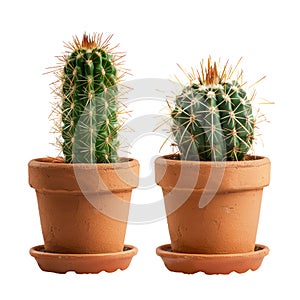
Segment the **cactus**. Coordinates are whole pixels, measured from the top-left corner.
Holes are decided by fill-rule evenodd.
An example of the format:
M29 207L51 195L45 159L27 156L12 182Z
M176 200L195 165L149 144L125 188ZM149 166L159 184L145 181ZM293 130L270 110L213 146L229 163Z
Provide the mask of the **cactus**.
M175 106L171 112L172 122L172 132L181 155L181 159L190 160L218 161L231 160L243 160L251 147L253 142L255 121L252 111L252 102L254 94L249 98L246 92L243 88L242 75L242 71L233 81L232 78L238 64L233 68L228 68L228 62L218 73L217 64L209 58L206 68L202 62L200 70L192 70L191 74L186 74L190 80L190 84L184 87L180 95L176 95Z
M90 35L84 34L81 41L75 36L72 43L65 44L68 50L65 55L61 56L60 60L63 64L56 73L59 84L56 84L56 93L61 100L60 107L60 114L58 123L60 127L62 140L61 145L64 156L67 163L111 163L117 161L118 131L120 125L118 121L118 101L117 99L118 89L117 85L121 77L120 72L117 68L120 64L120 60L123 56L118 53L113 53L114 48L110 47L111 35L103 41L103 34L98 34Z

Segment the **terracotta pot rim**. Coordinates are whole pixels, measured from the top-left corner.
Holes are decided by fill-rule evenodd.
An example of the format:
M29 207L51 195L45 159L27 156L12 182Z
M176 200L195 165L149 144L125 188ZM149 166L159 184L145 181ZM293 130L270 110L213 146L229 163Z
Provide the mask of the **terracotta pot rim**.
M270 172L271 162L267 157L259 156L248 156L249 159L244 161L226 161L222 162L200 161L190 161L171 159L173 155L159 156L155 161L155 182L166 191L172 191L173 189L188 190L206 191L215 194L215 192L222 193L247 190L257 190L269 185L270 181Z
M35 158L29 161L28 165L43 167L53 167L58 168L71 169L75 167L78 168L83 168L85 169L94 168L95 164L97 167L97 169L104 169L108 170L113 169L124 169L133 167L140 164L139 163L137 159L131 158L120 158L120 161L119 161L115 163L98 163L94 164L84 163L75 163L77 164L69 163L65 163L62 158L58 157L54 158L55 157L43 157L39 158Z
M52 191L64 191L78 193L93 193L109 191L125 191L137 187L138 183L139 163L137 159L129 159L126 161L118 163L92 164L72 164L61 162L62 160L45 157L46 158L37 158L29 161L28 165L29 179L29 185L37 190Z
M164 164L167 162L168 165L178 165L182 164L187 166L190 165L195 165L199 164L203 166L208 166L206 167L212 166L217 167L224 168L224 164L227 168L245 168L263 166L261 165L269 164L270 162L269 158L264 156L254 155L247 155L248 159L241 161L198 161L186 160L174 159L174 157L178 157L180 155L176 154L167 154L169 155L159 156L156 160L156 164Z

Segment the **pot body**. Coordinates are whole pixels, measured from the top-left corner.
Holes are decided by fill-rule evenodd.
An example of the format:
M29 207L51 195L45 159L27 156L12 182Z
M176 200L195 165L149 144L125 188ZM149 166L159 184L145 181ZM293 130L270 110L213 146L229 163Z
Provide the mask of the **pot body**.
M254 251L261 204L263 188L270 183L270 162L268 158L262 157L248 157L246 161L232 162L215 162L181 161L171 156L157 158L155 163L156 173L156 183L161 186L163 192L172 250L176 252L211 254L223 254L242 253Z
M123 251L131 195L132 189L138 185L139 162L133 159L119 163L111 164L66 164L62 162L54 162L48 158L30 160L29 165L29 183L36 191L45 250L49 252L62 253L81 253L79 254L118 252Z

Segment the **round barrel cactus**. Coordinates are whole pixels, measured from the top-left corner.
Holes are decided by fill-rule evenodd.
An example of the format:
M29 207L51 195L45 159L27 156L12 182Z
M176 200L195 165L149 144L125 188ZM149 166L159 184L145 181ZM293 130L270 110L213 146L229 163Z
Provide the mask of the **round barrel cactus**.
M56 91L61 100L60 107L60 123L62 140L61 144L66 163L109 163L117 161L118 134L118 130L120 126L118 120L118 89L117 85L120 79L120 73L117 67L120 61L120 55L112 53L114 48L110 47L110 36L104 40L101 34L88 35L84 34L81 41L76 36L71 43L65 44L68 50L64 56L60 57L63 64L58 73L60 83L57 87Z
M238 75L235 80L231 79L235 69L229 68L227 64L219 72L216 63L213 63L209 57L207 66L201 65L201 69L187 75L190 80L190 84L182 89L182 93L176 96L175 105L171 115L173 121L172 128L172 132L181 155L181 159L190 160L218 161L231 160L243 160L252 145L254 137L254 128L255 122L252 111L252 98L249 98Z

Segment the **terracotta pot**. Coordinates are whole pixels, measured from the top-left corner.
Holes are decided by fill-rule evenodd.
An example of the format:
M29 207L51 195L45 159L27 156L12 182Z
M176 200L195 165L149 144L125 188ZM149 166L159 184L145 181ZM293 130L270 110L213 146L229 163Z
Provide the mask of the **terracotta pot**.
M162 189L164 197L172 250L176 252L211 254L230 254L254 251L262 197L263 188L270 183L270 162L268 158L249 156L246 161L232 162L181 161L173 155L158 158L155 163L156 171L156 182Z
M138 185L139 164L137 160L131 159L123 162L112 164L68 164L48 158L30 160L29 165L29 183L31 187L35 188L37 197L45 251L59 253L78 253L82 254L118 252L123 251L130 201L132 189Z

